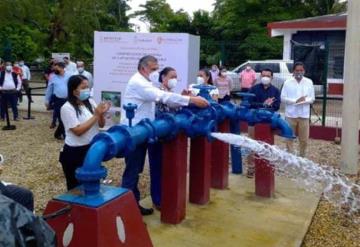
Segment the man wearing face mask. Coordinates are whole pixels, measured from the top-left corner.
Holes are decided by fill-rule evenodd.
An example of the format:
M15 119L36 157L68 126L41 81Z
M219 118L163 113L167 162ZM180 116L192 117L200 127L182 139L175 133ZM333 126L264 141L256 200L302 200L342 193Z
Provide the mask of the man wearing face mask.
M124 98L124 104L132 103L138 106L133 121L134 126L143 119L147 118L151 121L155 119L155 103L161 103L173 106L186 106L190 104L193 104L199 107L206 107L209 105L207 101L201 97L189 96L184 96L174 93L165 91L155 87L153 83L158 83L159 79L159 70L158 60L153 56L148 55L140 58L138 65L138 72L131 77L126 87ZM146 153L149 144L141 144L133 151L125 157L126 168L125 169L122 180L122 187L132 190L137 201L140 201L140 193L138 187L139 174L143 171ZM139 208L142 215L149 215L153 213L153 208L146 209L139 205ZM124 110L122 110L121 118L122 118L121 122L126 125L129 124Z
M251 87L255 84L256 80L256 74L254 70L252 69L250 65L247 65L245 70L244 70L239 74L239 78L241 87L241 92L248 92Z
M5 111L8 104L11 106L13 114L13 119L14 121L18 121L18 111L17 107L18 93L20 91L21 87L21 81L22 83L20 76L13 72L13 68L11 62L6 62L5 65L5 71L0 72L0 82L1 104L1 117L0 115L2 122L5 118Z
M91 73L86 70L85 69L85 65L83 61L77 61L77 73L76 71L75 75L82 75L86 77L88 79L90 91L93 87L93 77Z
M256 109L263 108L270 111L274 112L279 110L280 106L280 91L274 86L271 83L273 79L273 70L266 68L261 71L260 78L260 83L253 86L253 87L248 91L256 96L251 100L251 107ZM249 154L247 158L247 178L253 178L255 170L254 163L253 154ZM248 131L249 137L254 138L254 126L248 126Z
M260 80L261 83L254 85L249 91L249 93L255 94L255 98L252 99L251 104L252 108L266 108L266 109L274 112L279 110L280 106L280 92L276 87L271 84L273 77L273 71L270 69L265 68L261 71Z
M65 66L64 62L58 61L54 63L54 75L49 79L49 83L46 91L45 98L45 104L46 108L49 108L49 103L52 98L54 106L54 112L55 118L59 120L59 124L53 136L57 139L61 140L65 138L65 132L63 123L60 116L60 110L66 101L67 97L67 86L68 80L72 74L65 73Z
M281 96L282 101L285 103L285 115L286 119L292 127L294 133L298 132L297 133L299 140L299 148L300 146L299 154L301 157L305 157L307 144L309 137L309 128L310 106L315 100L315 95L314 88L312 80L304 76L305 72L305 67L302 62L298 62L294 64L293 71L293 78L289 79L285 81L282 89ZM287 140L287 148L289 152L294 152L293 145L293 140Z

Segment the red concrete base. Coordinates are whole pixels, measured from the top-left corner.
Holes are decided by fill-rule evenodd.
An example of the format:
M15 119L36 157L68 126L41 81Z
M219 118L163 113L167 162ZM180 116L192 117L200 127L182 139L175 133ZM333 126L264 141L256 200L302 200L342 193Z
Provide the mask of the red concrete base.
M275 178L274 171L272 167L268 161L259 158L255 158L255 195L263 197L273 197L275 190ZM272 145L274 144L274 136L270 124L264 124L255 124L255 133L254 137L256 141L257 140L265 142Z
M63 215L48 220L47 222L56 233L57 241L57 246L61 246L78 247L78 246L97 247L136 246L140 247L147 246L153 246L146 228L141 216L134 197L131 192L127 192L97 208L90 207L76 204L71 204L71 211ZM69 205L69 203L53 199L49 202L44 212L45 215L55 212Z
M197 137L192 139L191 139L190 162L190 180L189 185L190 189L189 196L189 202L202 205L209 202L210 192L211 170L211 145L205 137Z
M179 224L185 218L186 212L186 194L187 164L187 138L185 134L181 133L175 139L163 144L162 186L161 205L161 220L163 223L174 224Z
M218 189L225 189L228 187L229 165L229 144L216 140L211 143L211 150L212 148L211 156L212 154L211 161L211 187ZM230 125L229 120L225 120L218 125L218 131L224 133L230 133Z

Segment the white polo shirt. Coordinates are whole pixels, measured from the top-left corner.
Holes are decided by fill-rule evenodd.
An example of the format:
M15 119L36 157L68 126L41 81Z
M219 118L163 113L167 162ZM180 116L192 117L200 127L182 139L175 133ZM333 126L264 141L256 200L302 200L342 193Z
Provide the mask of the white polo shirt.
M158 88L151 82L138 72L137 71L130 79L126 87L123 104L133 103L137 105L137 109L135 112L135 116L132 122L134 126L143 119L147 118L151 120L151 121L155 119L155 103L160 102L167 105L171 107L187 106L190 101L190 96L183 96L179 94L163 91ZM128 121L126 117L125 109L122 109L121 120L122 124L128 125Z
M281 101L285 103L285 116L291 118L310 118L310 106L315 100L315 95L313 83L311 79L303 77L299 83L295 78L288 79L284 82L283 87L281 93ZM296 104L296 100L306 95L305 102L297 103Z
M91 141L95 135L99 133L99 128L98 123L94 124L88 131L84 133L80 136L75 135L70 129L74 128L90 119L93 115L84 105L80 106L81 113L77 117L75 109L68 101L61 107L61 118L63 122L65 130L66 137L65 138L65 143L70 146L74 147L79 146L89 145ZM95 101L90 98L89 100L94 110L96 107Z

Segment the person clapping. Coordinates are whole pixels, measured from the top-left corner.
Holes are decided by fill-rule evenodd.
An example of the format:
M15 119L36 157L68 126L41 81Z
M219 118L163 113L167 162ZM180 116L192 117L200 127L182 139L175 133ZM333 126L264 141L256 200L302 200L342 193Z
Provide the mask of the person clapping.
M63 122L66 134L64 147L60 154L59 161L61 162L66 180L67 188L69 190L80 184L75 177L75 170L82 165L90 145L91 140L99 131L99 127L103 127L105 123L104 113L108 111L110 107L110 103L100 103L98 106L90 97L89 83L86 77L79 75L74 75L69 78L68 85L68 97L67 102L61 107L61 118Z

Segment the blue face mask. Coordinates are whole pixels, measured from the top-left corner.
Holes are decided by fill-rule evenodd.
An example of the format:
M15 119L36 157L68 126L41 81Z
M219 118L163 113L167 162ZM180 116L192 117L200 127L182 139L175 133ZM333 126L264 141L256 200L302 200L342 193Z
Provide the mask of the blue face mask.
M80 90L80 95L78 96L79 100L83 101L88 99L90 96L90 89L82 89L84 90Z

